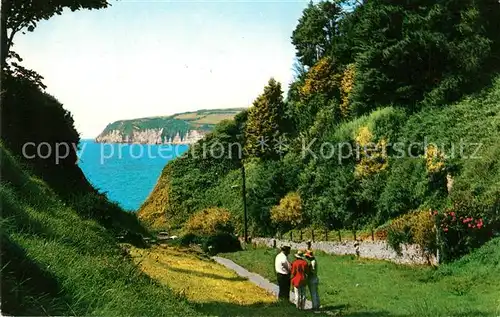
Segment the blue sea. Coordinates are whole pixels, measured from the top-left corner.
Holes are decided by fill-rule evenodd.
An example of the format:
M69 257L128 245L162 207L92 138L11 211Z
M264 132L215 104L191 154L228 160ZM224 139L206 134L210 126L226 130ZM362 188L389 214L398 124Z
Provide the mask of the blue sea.
M188 145L156 145L134 144L111 144L97 143L92 140L82 140L79 147L80 160L78 164L88 179L100 192L104 192L110 200L117 202L120 206L126 210L134 211L138 209L153 189L166 163L188 151Z

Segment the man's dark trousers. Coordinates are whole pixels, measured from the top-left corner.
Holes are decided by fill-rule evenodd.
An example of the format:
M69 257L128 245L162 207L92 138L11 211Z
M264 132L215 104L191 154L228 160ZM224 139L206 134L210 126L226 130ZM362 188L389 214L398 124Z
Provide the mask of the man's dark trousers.
M278 299L283 300L289 301L290 291L290 274L283 274L277 273L277 278L279 289Z

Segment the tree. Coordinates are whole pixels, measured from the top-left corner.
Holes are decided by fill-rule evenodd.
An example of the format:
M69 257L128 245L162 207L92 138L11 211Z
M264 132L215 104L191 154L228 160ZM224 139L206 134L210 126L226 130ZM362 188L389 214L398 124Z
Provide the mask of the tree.
M288 130L288 122L285 116L285 104L283 100L283 92L281 88L281 84L271 77L263 93L253 103L253 107L249 110L247 123L245 133L246 142L245 147L246 152L251 156L269 158L273 158L281 154L279 149L274 147L279 144L278 142Z
M34 31L39 21L48 19L55 15L60 15L63 11L63 9L68 8L72 11L83 9L98 9L105 8L110 4L105 0L2 0L1 3L1 60L2 72L7 66L7 58L12 57L19 59L19 56L11 51L13 40L15 35L26 30L30 32Z
M374 0L357 7L341 25L341 29L343 46L335 51L336 57L343 62L356 63L355 83L352 92L352 109L358 114L366 113L378 107L393 104L403 106L417 111L423 103L432 104L444 104L457 100L464 94L484 86L485 82L498 70L498 61L500 42L498 37L500 26L495 22L500 20L500 6L497 0L471 1L446 0L440 1L390 1ZM344 59L349 56L354 60L348 61Z
M301 63L306 66L312 66L332 48L334 42L338 35L338 29L337 22L342 12L340 4L327 1L323 1L315 5L311 1L306 9L305 8L296 28L293 32L291 39L297 51L296 55Z

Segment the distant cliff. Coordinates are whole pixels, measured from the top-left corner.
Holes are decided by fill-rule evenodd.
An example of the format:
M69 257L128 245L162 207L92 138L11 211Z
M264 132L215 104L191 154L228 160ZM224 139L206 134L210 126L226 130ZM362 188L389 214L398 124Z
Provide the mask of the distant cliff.
M151 117L126 120L120 120L107 125L95 140L96 142L105 143L131 143L154 144L191 144L196 142L202 138L215 127L216 124L225 119L231 119L238 113L244 109L240 108L230 108L228 109L219 109L201 110L177 114L171 116L159 117Z

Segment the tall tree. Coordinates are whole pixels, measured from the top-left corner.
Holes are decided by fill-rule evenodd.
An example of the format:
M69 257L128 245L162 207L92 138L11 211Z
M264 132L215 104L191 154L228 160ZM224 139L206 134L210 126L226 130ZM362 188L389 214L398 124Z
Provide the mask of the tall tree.
M292 43L296 49L296 54L300 62L304 65L309 67L315 64L322 57L330 51L334 44L334 42L338 35L338 21L342 11L341 5L337 2L323 1L313 5L312 0L303 12L298 24L291 37Z
M281 84L272 77L265 88L263 93L253 102L253 106L249 111L245 134L246 138L245 150L251 156L270 158L280 154L280 149L276 148L276 141L280 139L287 130L287 120L285 117L285 104L283 98L283 92L281 88Z
M349 52L356 63L357 73L353 93L353 106L359 114L380 106L394 104L418 110L422 101L432 104L442 104L454 101L475 88L484 86L482 79L487 80L491 74L498 70L500 23L500 5L497 0L446 0L432 1L428 0L402 1L371 0L356 8L341 27L349 39L343 49Z

